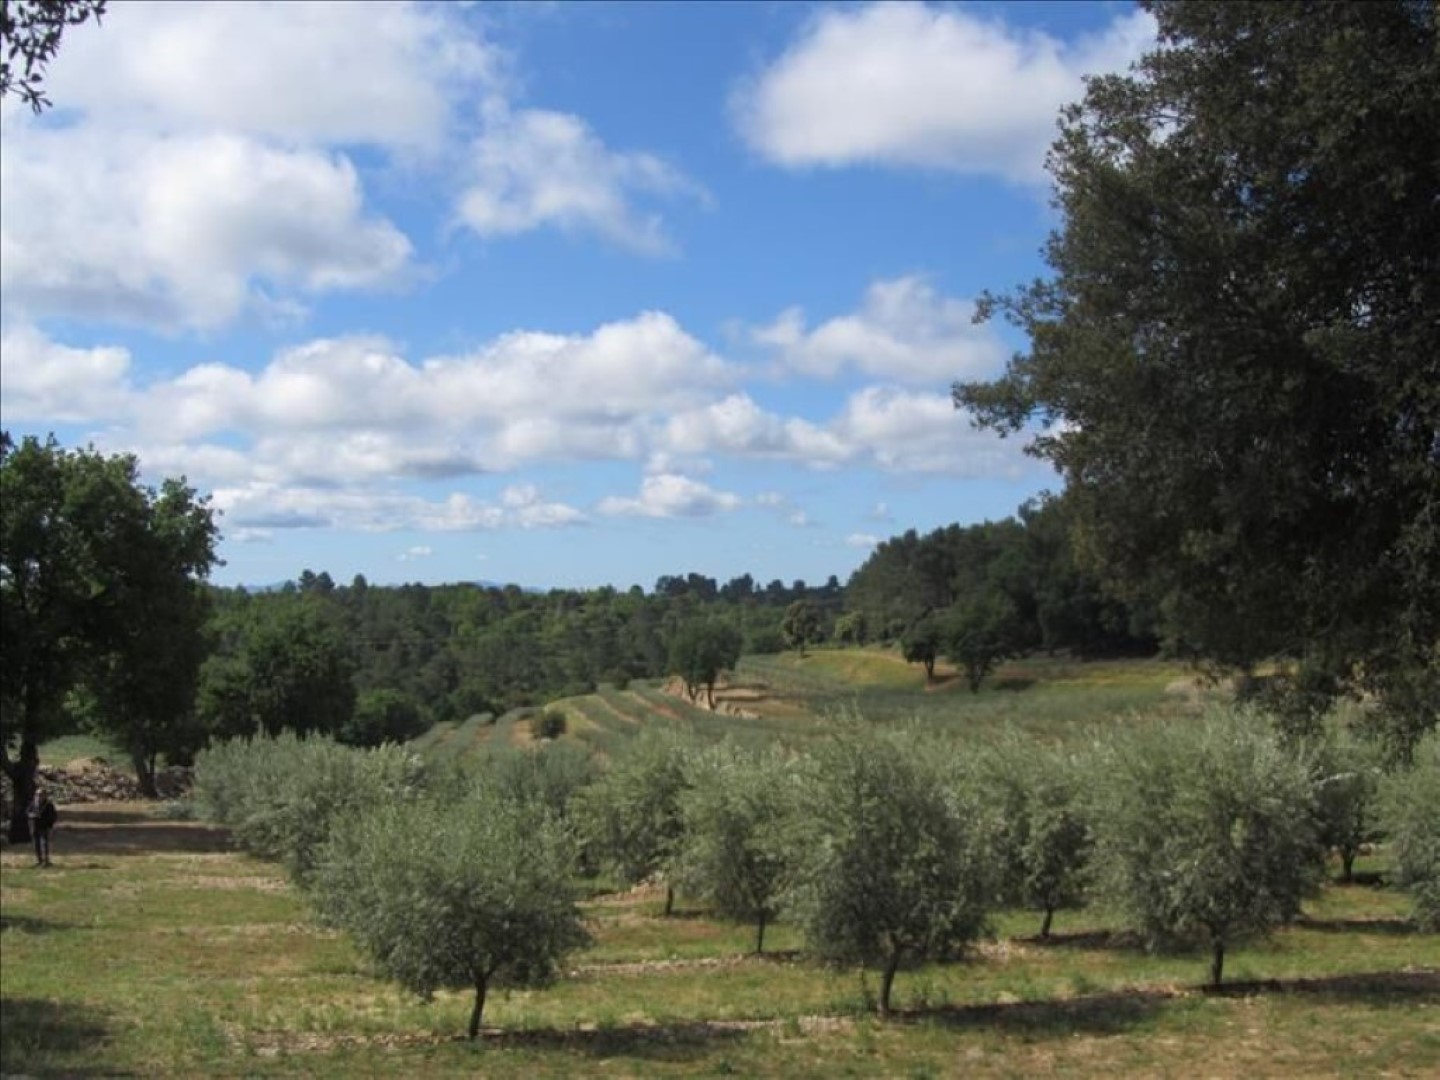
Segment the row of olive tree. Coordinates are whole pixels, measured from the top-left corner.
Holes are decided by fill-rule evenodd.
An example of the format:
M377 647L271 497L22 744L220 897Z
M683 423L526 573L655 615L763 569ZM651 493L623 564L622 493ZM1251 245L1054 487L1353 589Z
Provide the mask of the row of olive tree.
M553 977L561 957L586 939L572 886L582 867L608 869L620 883L657 880L667 887L667 914L677 886L724 917L754 924L758 952L768 925L784 917L801 926L811 953L828 962L880 969L879 1009L889 1013L896 974L909 964L955 956L985 932L989 912L1019 903L1043 913L1045 935L1056 910L1099 897L1153 944L1195 943L1210 952L1210 982L1219 984L1227 949L1294 919L1322 878L1336 799L1330 795L1353 770L1334 745L1296 752L1250 713L1226 712L1096 740L1078 757L1013 741L979 747L940 741L908 727L882 728L851 720L807 754L700 745L672 728L649 728L596 779L582 756L565 743L495 755L477 769L419 767L399 750L356 751L321 740L256 740L207 751L197 765L200 799L252 851L284 861L325 920L350 932L382 971L423 995L441 987L474 991L470 1033L476 1036L491 987L543 985ZM1421 925L1440 923L1440 751L1428 745L1408 772L1349 790L1378 792L1400 880L1411 889Z

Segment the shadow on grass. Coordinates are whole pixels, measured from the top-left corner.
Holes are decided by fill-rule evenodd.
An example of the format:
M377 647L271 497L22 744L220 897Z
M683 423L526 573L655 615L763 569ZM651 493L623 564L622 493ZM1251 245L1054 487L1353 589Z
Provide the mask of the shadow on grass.
M1338 888L1352 888L1361 887L1365 888L1382 887L1387 884L1386 874L1378 871L1354 871L1348 880L1338 877L1328 882L1330 886Z
M1036 679L1027 677L1011 677L993 680L992 689L996 691L1017 692L1028 690L1036 685Z
M895 1018L905 1022L925 1021L956 1028L983 1028L996 1031L1059 1037L1081 1032L1091 1034L1120 1034L1152 1018L1174 995L1168 991L1133 990L1084 997L1075 999L957 1006L897 1013Z
M1204 992L1211 996L1250 996L1258 994L1298 994L1313 995L1360 1003L1381 1003L1403 1000L1440 1004L1440 970L1358 973L1287 980L1255 980L1226 983L1219 987L1204 987Z
M5 997L0 1003L0 1071L12 1075L81 1077L86 1076L118 1076L137 1075L109 1068L78 1066L71 1063L74 1058L94 1060L102 1056L95 1049L111 1035L110 1023L102 1013L73 1004L34 999Z
M1046 948L1094 950L1104 950L1142 953L1147 951L1146 942L1142 936L1132 931L1124 930L1096 930L1088 931L1052 933L1048 936L1033 935L1013 939L1025 945ZM1185 948L1176 946L1173 951L1185 952Z
M0 915L0 932L9 931L32 935L36 935L74 929L72 924L28 915L5 913ZM7 1002L4 1023L8 1025L9 1019Z
M1329 933L1347 933L1401 936L1419 935L1421 932L1415 924L1406 920L1393 918L1371 919L1317 919L1301 918L1293 924L1294 928Z
M599 1058L617 1057L638 1058L654 1062L685 1062L697 1060L713 1052L718 1046L736 1043L748 1037L749 1025L697 1021L666 1024L638 1025L589 1029L543 1029L487 1032L474 1046L501 1049L526 1049L580 1053Z

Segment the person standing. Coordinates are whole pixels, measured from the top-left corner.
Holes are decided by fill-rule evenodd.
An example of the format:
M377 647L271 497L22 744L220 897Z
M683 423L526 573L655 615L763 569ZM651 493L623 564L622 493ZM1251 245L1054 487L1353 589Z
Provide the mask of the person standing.
M32 836L34 843L37 867L51 867L50 851L51 847L50 834L56 823L59 813L50 799L46 790L42 787L37 789L28 811Z

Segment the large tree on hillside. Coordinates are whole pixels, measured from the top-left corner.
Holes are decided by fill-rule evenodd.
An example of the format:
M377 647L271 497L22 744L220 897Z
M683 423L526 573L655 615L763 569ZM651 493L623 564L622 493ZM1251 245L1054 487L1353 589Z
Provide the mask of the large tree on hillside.
M1440 694L1440 76L1435 4L1414 0L1366 3L1151 2L1160 44L1128 75L1091 79L1083 101L1064 110L1049 164L1063 221L1045 252L1054 276L988 302L1029 334L1030 346L997 382L956 385L955 402L1002 432L1043 425L1031 448L1062 470L1082 547L1115 583L1159 603L1174 642L1214 661L1243 668L1272 656L1295 664L1309 690L1374 690L1387 704L1402 736L1435 724Z
M706 691L708 707L714 708L714 688L722 672L733 669L739 660L743 642L738 631L730 624L713 619L693 619L677 632L671 641L668 670L681 678L691 700L695 701L702 686Z
M24 808L33 790L39 743L59 729L67 696L84 685L99 706L98 721L140 759L152 760L189 715L195 675L201 661L204 600L198 586L215 562L216 531L209 506L181 481L167 481L159 492L139 484L137 459L128 455L106 456L91 450L64 450L53 439L26 438L17 444L0 432L0 670L0 761L17 789L17 817L11 822L12 837L26 835Z

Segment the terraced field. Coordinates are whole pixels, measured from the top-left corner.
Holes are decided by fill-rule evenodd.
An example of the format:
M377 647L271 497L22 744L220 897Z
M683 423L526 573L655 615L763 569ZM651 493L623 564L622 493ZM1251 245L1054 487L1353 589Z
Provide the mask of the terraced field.
M745 657L717 694L717 711L702 708L666 688L662 680L635 680L624 689L606 686L591 694L562 699L547 706L567 717L566 738L576 739L608 755L648 724L681 723L703 738L729 737L741 742L802 741L824 733L831 718L854 713L877 722L917 721L950 730L959 727L981 732L1013 726L1045 738L1062 739L1087 731L1092 724L1140 719L1195 709L1205 697L1219 694L1196 686L1193 673L1180 664L1148 660L1090 662L1038 657L1006 663L975 695L944 665L937 667L936 679L928 685L921 667L907 664L894 649L852 648ZM415 743L425 752L470 754L479 746L519 745L529 741L528 717L537 710L522 708L495 719L484 713L459 725L438 725Z

